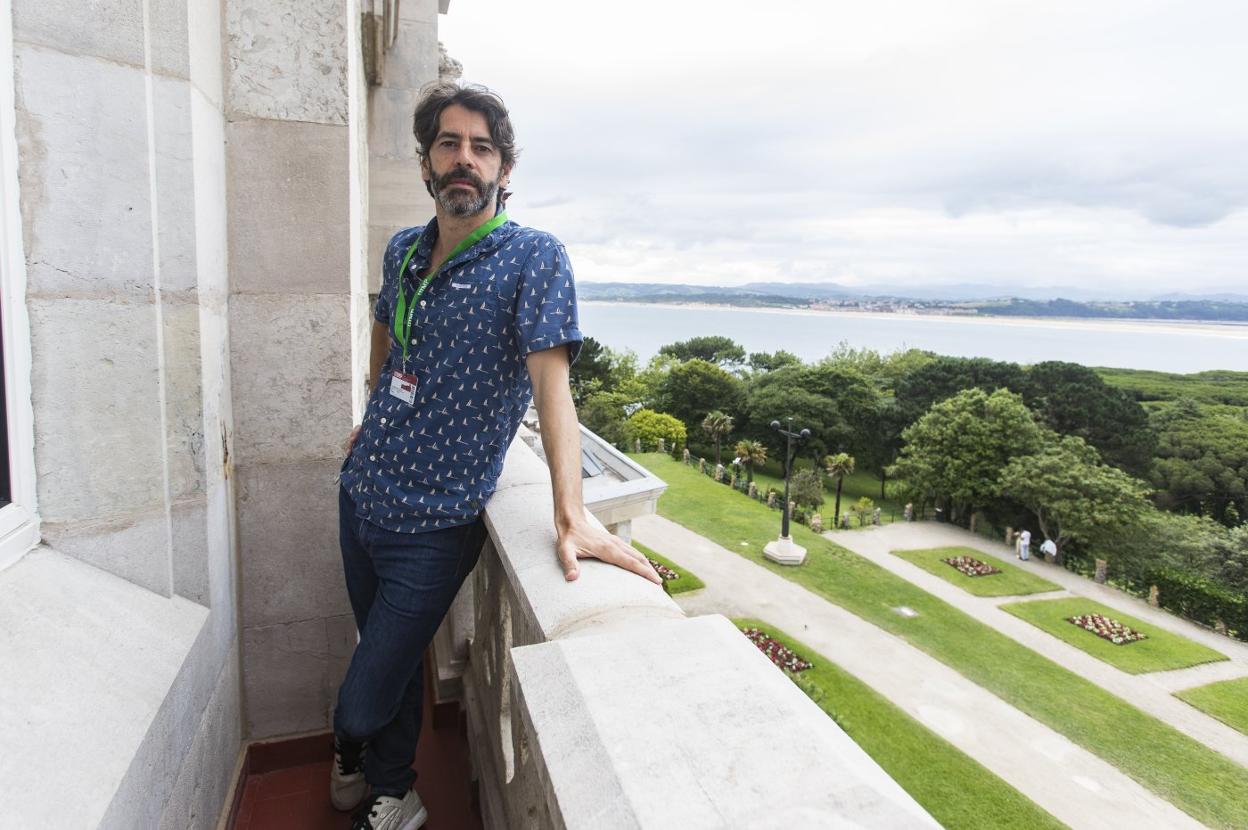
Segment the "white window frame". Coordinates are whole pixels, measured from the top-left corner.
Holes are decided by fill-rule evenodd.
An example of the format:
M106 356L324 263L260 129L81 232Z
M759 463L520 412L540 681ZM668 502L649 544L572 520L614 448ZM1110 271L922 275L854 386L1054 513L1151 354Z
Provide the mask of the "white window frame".
M11 503L0 509L0 571L14 563L40 541L36 498L29 320L26 305L26 266L23 242L18 174L18 155L16 138L15 87L11 0L0 1L0 310L3 340L4 379L9 452Z

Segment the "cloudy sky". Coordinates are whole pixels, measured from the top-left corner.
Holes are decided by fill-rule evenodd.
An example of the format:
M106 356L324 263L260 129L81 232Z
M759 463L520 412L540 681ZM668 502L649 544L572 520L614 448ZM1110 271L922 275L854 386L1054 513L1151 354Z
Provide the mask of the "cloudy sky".
M1248 4L1239 0L1099 0L1095 2L984 0L771 1L701 0L609 4L577 0L453 0L440 37L471 79L500 91L512 111L522 149L509 209L513 219L554 232L566 243L580 279L733 285L752 281L835 282L859 286L985 283L1006 287L1075 286L1127 297L1182 291L1248 291Z

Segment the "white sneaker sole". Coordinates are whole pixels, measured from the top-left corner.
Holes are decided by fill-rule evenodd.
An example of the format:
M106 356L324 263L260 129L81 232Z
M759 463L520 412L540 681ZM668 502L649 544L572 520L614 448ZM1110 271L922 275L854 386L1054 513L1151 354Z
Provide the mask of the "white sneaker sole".
M418 813L401 826L398 830L417 830L424 825L427 820L428 814L427 809L422 805Z

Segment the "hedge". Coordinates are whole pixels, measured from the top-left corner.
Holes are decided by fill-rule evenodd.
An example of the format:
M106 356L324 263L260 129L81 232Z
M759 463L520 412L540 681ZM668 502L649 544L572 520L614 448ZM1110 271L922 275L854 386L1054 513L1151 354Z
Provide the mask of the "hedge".
M1211 627L1219 620L1225 625L1230 635L1242 639L1248 637L1248 598L1225 589L1206 579L1169 568L1154 568L1147 572L1148 582L1158 588L1160 605L1164 608Z

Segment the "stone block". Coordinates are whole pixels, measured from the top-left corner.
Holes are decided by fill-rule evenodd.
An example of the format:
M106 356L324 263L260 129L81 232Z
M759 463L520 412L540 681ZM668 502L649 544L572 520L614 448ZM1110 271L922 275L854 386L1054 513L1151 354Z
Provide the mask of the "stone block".
M328 619L316 618L285 624L243 628L243 673L246 737L256 739L300 732L324 730L330 726L329 713L345 668L343 661L332 654Z
M200 310L192 295L179 297L166 294L162 298L162 318L164 363L163 372L168 486L171 498L178 499L194 496L202 497L206 490L206 466L200 326Z
M207 505L205 499L201 497L174 505L171 510L170 522L172 535L170 546L173 584L172 591L178 595L204 606L210 606L209 563L210 550L207 523Z
M717 615L677 621L656 622L607 634L512 649L513 689L517 690L510 721L518 726L518 758L530 751L534 770L520 765L506 795L532 794L558 811L558 827L721 827L728 815L734 827L828 827L933 828L940 826L829 718L724 618ZM515 827L525 805L510 802L508 811ZM662 717L653 717L654 700L664 700Z
M413 157L398 159L375 156L369 158L369 226L377 225L399 229L424 224L434 215L434 202L427 192L418 161Z
M371 157L379 156L399 160L410 160L416 158L416 143L412 128L412 118L419 95L418 90L378 87L371 90L369 112L369 149Z
M370 298L369 319L371 320L376 297L379 293L383 277L383 259L386 248L391 238L402 228L398 226L382 226L370 225L368 229L367 258L367 287Z
M189 28L188 0L147 0L151 67L154 73L185 79L189 78L189 43L192 37L202 37L203 33L197 31L193 33ZM218 39L218 56L220 47Z
M431 23L436 23L439 10L439 0L408 0L399 5L400 19L405 22L412 21Z
M263 120L227 123L227 183L230 208L228 217L231 290L241 293L345 293L349 292L348 188L348 135L346 127Z
M64 52L104 58L138 67L144 66L143 0L95 0L86 4L79 0L18 0L12 4L14 41L49 46Z
M254 627L350 613L343 577L338 542L336 460L302 463L241 465L237 470L237 507L239 540L241 615L243 626Z
M349 296L344 295L236 295L230 303L231 372L235 454L240 464L332 459L335 467L343 457L343 446L352 426L350 344L348 334Z
M422 21L401 21L395 44L386 52L382 86L389 88L417 89L437 79L439 58L437 25L436 20Z
M174 292L194 290L197 285L197 268L191 101L191 86L186 80L157 77L153 81L153 105L152 110L155 166L156 216L161 290Z
M25 249L28 262L28 290L31 295L148 295L153 278L146 102L143 71L94 58L68 55L32 47L20 47L15 54L21 195Z
M43 541L54 549L165 597L174 595L170 572L170 544L169 529L164 512L160 509L138 514L131 514L108 521L43 521L40 528Z
M153 306L92 299L28 300L32 343L32 403L39 416L35 422L35 453L40 511L45 523L108 517L163 507L165 481L162 461L155 317Z
M225 6L228 112L236 116L342 125L347 123L347 69L346 16L349 6L338 0L228 0Z

